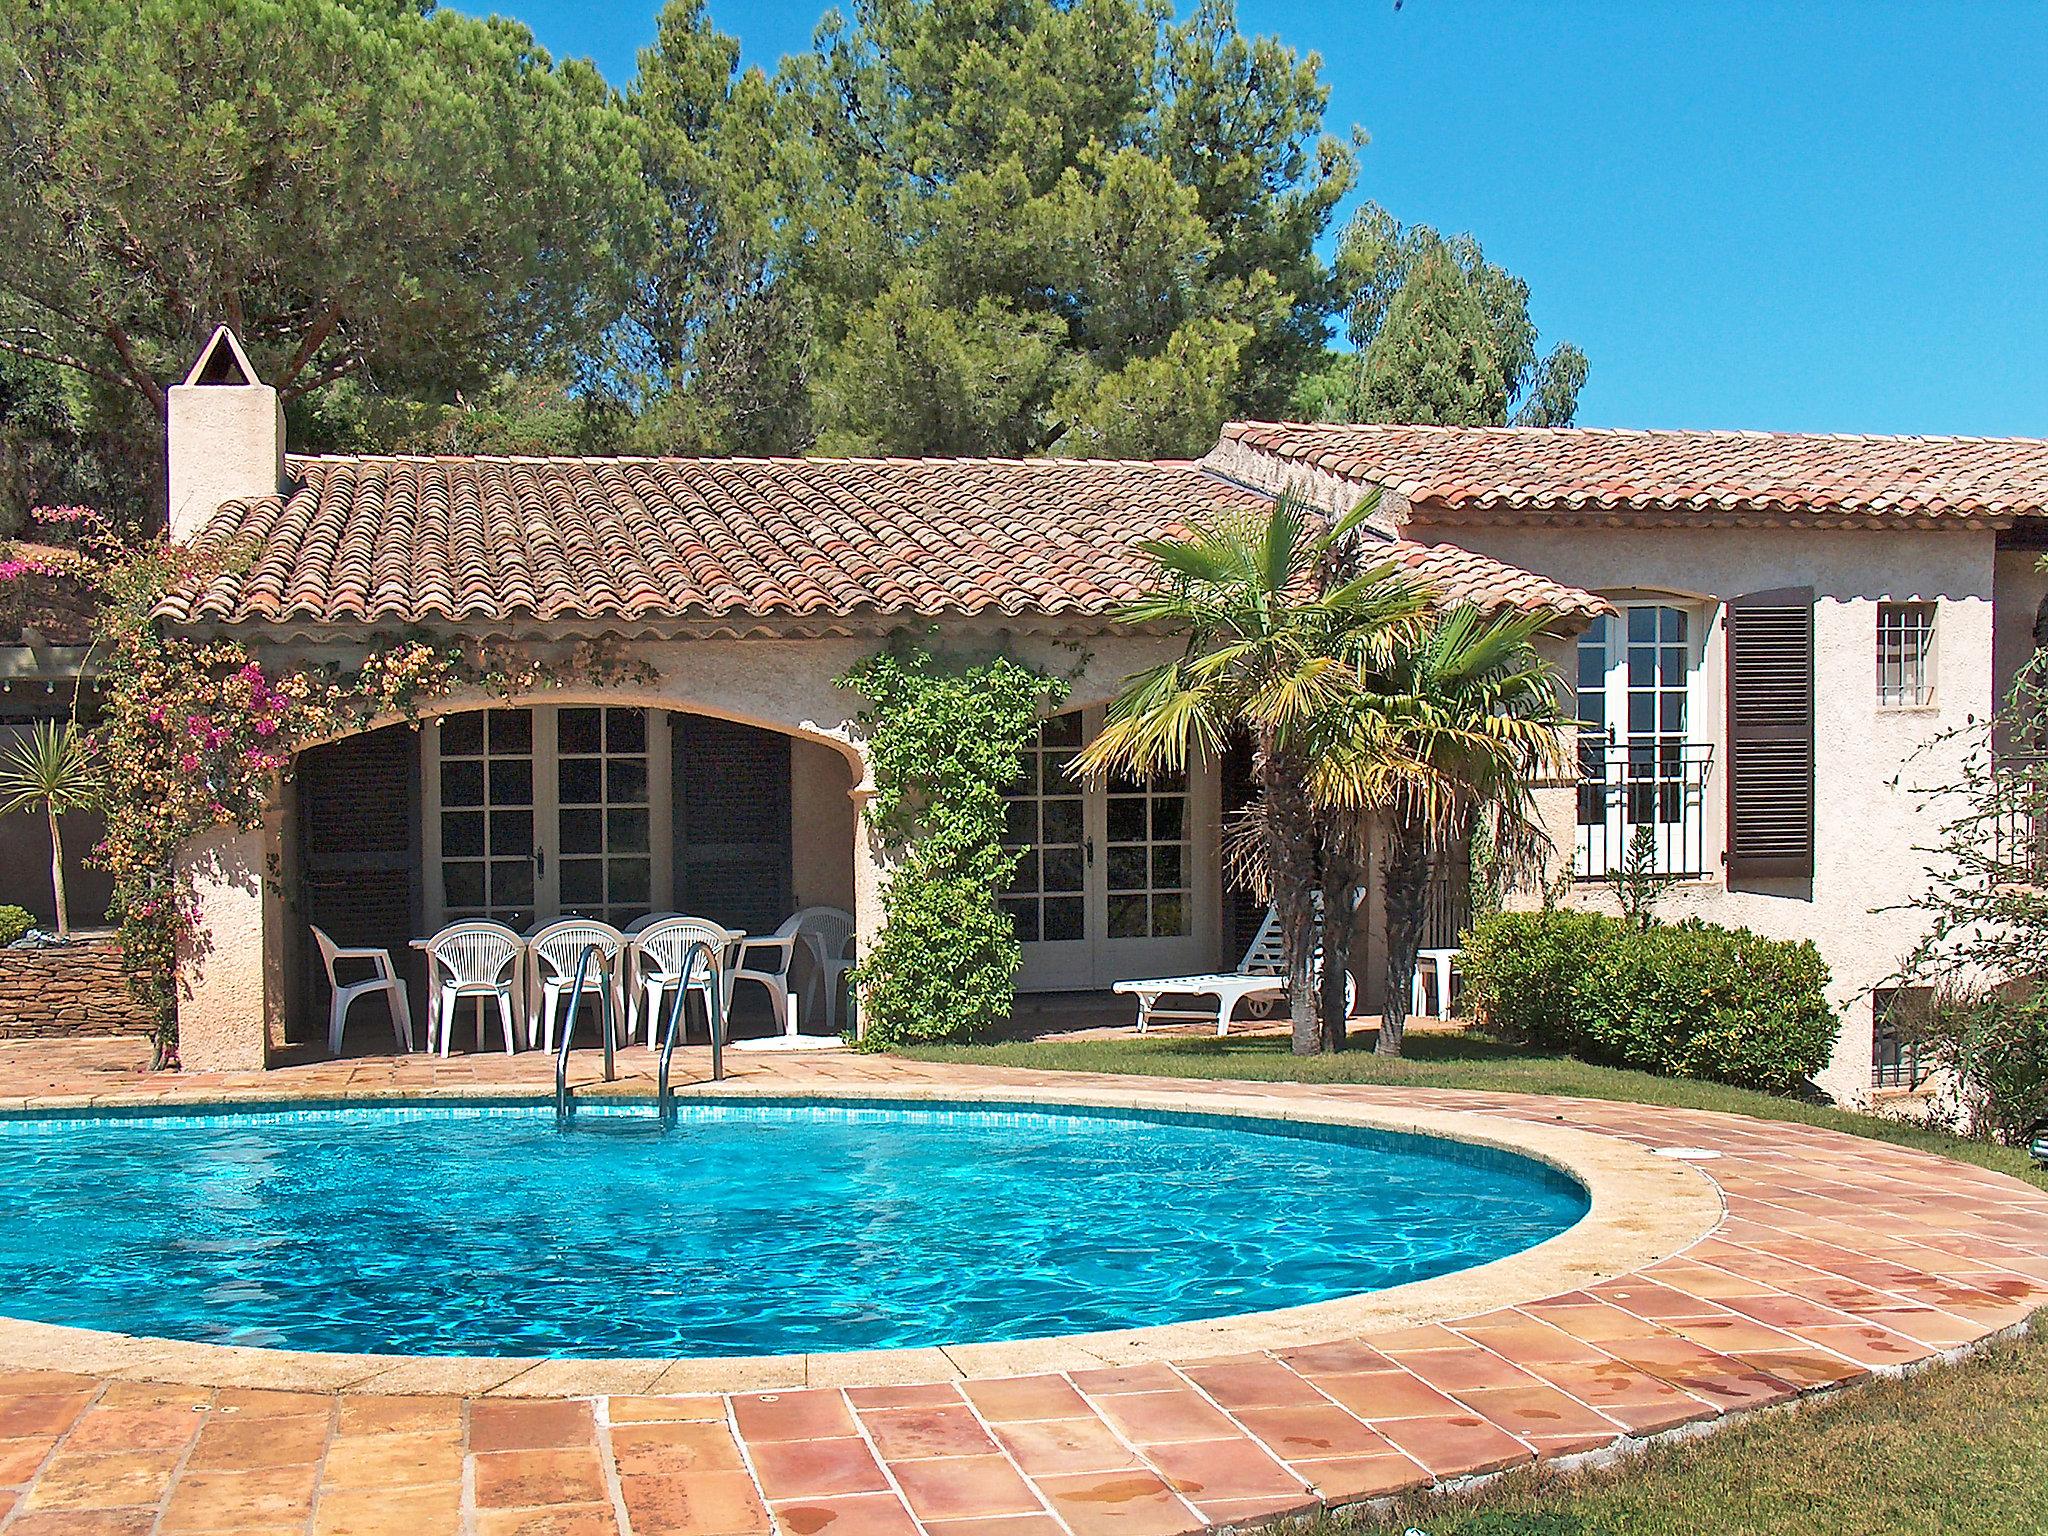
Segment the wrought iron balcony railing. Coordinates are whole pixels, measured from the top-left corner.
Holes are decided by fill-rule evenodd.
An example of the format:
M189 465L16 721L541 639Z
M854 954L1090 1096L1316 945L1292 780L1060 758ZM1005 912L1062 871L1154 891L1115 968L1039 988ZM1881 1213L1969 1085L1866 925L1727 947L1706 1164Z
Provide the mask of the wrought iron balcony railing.
M1647 828L1653 861L1650 874L1694 878L1706 874L1706 787L1712 763L1712 744L1659 738L1612 744L1589 736L1580 740L1575 873L1579 879L1603 879L1621 868L1642 828Z

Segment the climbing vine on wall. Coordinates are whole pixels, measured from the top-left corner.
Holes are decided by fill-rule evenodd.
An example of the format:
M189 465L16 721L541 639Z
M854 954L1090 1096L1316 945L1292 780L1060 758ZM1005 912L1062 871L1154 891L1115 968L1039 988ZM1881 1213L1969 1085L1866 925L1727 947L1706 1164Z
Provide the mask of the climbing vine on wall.
M415 634L367 635L342 658L315 663L264 656L241 639L193 640L170 633L159 612L167 592L233 567L237 552L188 548L162 540L126 546L102 519L73 509L67 511L101 600L87 675L102 694L96 744L107 767L107 832L96 857L114 878L110 915L119 928L130 990L157 1018L156 1057L161 1066L176 1062L176 1003L180 961L204 945L193 892L178 870L178 852L191 838L217 829L255 829L299 746L351 733L392 715L414 718L430 703L466 689L507 698L573 678L604 684L652 680L653 670L594 643L572 647L560 658L542 659L501 646Z
M942 661L924 644L900 640L854 667L839 681L872 701L861 717L876 792L866 811L870 827L900 855L882 894L883 928L853 974L862 1003L863 1045L873 1050L921 1042L964 1041L1009 1016L1020 953L1011 920L997 905L1019 856L1003 846L1004 790L1020 773L1021 755L1044 709L1065 697L1066 683L1005 656L958 664Z

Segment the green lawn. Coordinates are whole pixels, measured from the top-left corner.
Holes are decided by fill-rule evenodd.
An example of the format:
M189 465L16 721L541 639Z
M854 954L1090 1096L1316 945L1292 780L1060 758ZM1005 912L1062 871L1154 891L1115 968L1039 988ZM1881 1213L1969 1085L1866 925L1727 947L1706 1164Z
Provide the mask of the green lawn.
M1424 1032L1407 1036L1405 1058L1389 1061L1358 1047L1339 1055L1295 1058L1284 1038L1273 1036L1171 1036L1073 1041L1048 1039L983 1046L922 1048L902 1053L915 1059L1046 1070L1088 1071L1170 1077L1275 1081L1375 1083L1564 1095L1669 1105L1805 1123L1936 1152L2048 1186L2048 1172L2035 1167L2024 1150L1983 1143L1897 1121L1845 1111L1826 1105L1724 1086L1591 1065L1565 1055L1513 1046L1468 1033Z
M1412 1528L1436 1536L2029 1536L2048 1531L2048 1328L2039 1318L2029 1337L1995 1346L1965 1361L1825 1395L1788 1411L1760 1414L1702 1438L1654 1446L1614 1467L1568 1475L1533 1469L1511 1474L1462 1496L1406 1499L1384 1516L1334 1516L1312 1521L1309 1536L1398 1536ZM1819 1105L1715 1085L1614 1070L1468 1035L1410 1035L1408 1060L1386 1062L1363 1051L1297 1061L1276 1038L1157 1037L1146 1040L1039 1041L909 1052L918 1058L1016 1067L1220 1079L1387 1083L1556 1094L1672 1105L1802 1122L1934 1151L2048 1185L2023 1152Z

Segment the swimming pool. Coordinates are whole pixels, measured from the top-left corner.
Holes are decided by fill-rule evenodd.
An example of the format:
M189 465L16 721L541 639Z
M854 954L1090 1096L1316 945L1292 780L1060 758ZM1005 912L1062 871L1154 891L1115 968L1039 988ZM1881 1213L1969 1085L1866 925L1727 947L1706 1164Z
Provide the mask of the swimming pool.
M1427 1278L1517 1252L1572 1226L1589 1208L1583 1188L1546 1164L1507 1152L1406 1133L1140 1110L755 1100L686 1104L674 1130L658 1131L649 1108L583 1102L574 1129L558 1130L550 1106L414 1104L244 1112L15 1117L0 1122L0 1312L37 1321L218 1343L361 1353L592 1357L733 1356L965 1343L1145 1326L1298 1305Z

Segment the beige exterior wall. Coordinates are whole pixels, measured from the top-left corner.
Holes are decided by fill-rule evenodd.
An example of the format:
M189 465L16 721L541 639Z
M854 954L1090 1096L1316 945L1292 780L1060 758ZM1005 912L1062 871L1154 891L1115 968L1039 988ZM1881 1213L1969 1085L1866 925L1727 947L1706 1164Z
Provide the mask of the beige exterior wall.
M1992 709L1994 634L1994 535L1867 530L1575 529L1449 529L1439 536L1611 598L1668 596L1692 607L1705 628L1691 737L1715 746L1705 809L1707 870L1721 870L1726 837L1726 680L1722 602L1745 593L1810 584L1816 591L1816 873L1811 882L1761 882L1734 889L1720 873L1675 887L1660 909L1671 917L1694 915L1777 937L1814 939L1828 961L1845 1024L1820 1086L1845 1103L1866 1100L1871 1084L1871 989L1888 981L1921 932L1912 914L1885 910L1911 897L1923 884L1928 861L1914 846L1930 839L1914 786L1944 782L1964 748L1936 738ZM1936 602L1934 701L1924 708L1880 707L1875 694L1875 609L1884 600ZM1568 857L1575 827L1574 793L1562 787L1541 796L1554 837ZM1604 887L1579 884L1569 899L1594 906L1608 901ZM1557 652L1570 677L1571 651L1566 644Z
M870 793L857 717L862 701L834 681L884 642L873 637L793 640L692 640L637 645L631 655L656 669L657 681L618 688L561 688L516 702L633 704L719 716L792 735L793 849L797 900L847 906L854 911L863 947L879 929L889 856L869 835L858 813ZM211 1069L260 1066L281 1035L286 993L282 961L290 919L278 894L280 828L287 786L282 786L268 828L261 833L196 839L185 855L199 904L200 946L188 961L187 989L180 1006L180 1030L187 1066ZM999 648L1069 682L1069 706L1106 700L1126 676L1171 654L1173 642L1141 636L1065 637L963 630L940 641L964 653ZM442 705L448 712L506 701L479 695L452 697ZM1199 919L1212 932L1217 921L1212 892ZM280 647L273 660L287 664L294 653Z
M2036 645L2036 626L2044 600L2048 598L2048 573L2040 569L2044 551L2037 549L1999 549L1996 557L1994 586L1995 628L1994 672L1998 705L2002 707L2021 668L2032 658Z

